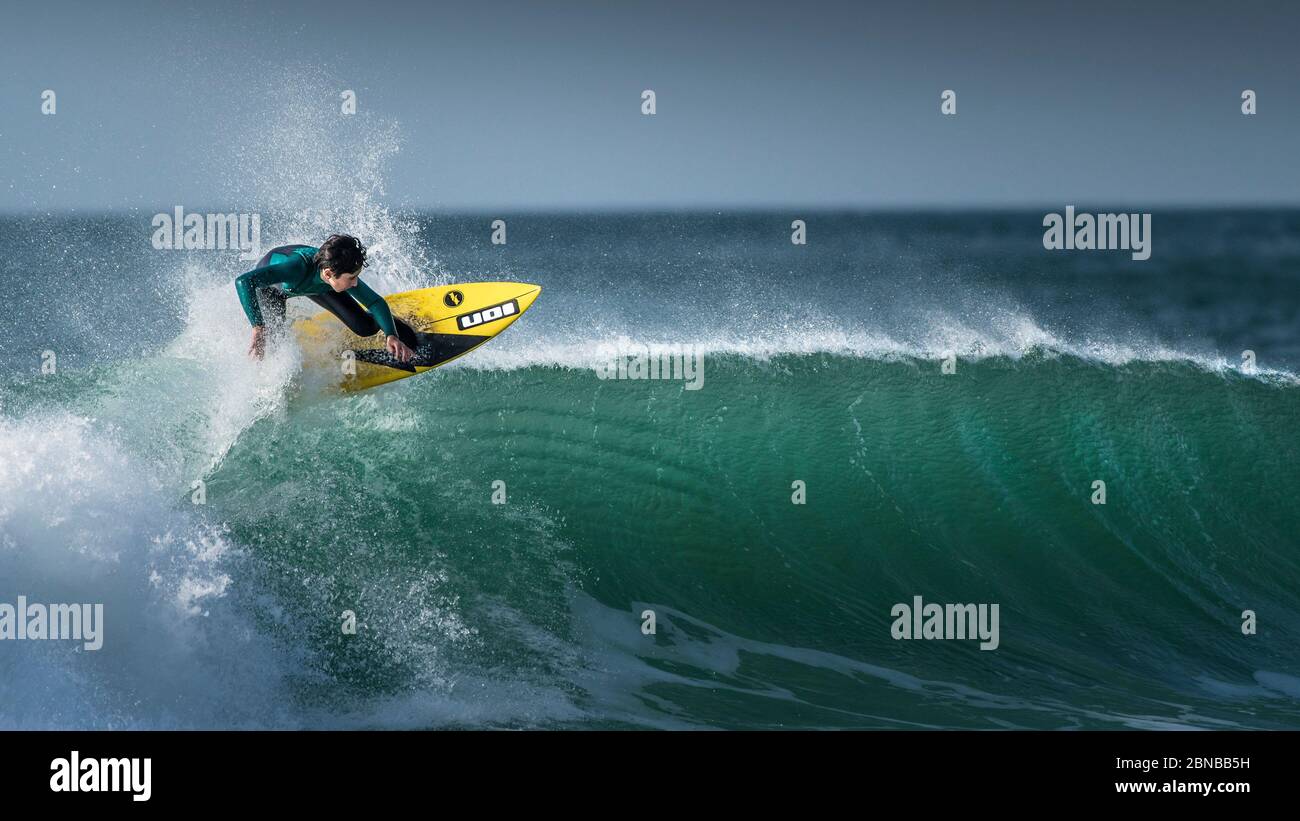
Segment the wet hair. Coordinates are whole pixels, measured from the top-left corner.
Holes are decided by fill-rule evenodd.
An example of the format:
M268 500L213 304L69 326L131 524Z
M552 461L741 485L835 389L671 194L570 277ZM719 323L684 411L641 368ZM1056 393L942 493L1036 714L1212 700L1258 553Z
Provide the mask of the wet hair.
M319 270L330 268L336 276L359 273L366 264L366 249L356 237L344 234L334 234L329 236L319 248L313 260Z

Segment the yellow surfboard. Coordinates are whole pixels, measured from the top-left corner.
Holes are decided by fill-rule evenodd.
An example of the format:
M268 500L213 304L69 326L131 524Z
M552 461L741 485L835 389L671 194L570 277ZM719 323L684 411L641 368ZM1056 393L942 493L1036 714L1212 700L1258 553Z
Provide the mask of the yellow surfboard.
M422 373L464 355L503 331L531 306L542 290L538 285L515 282L466 283L422 289L384 296L393 315L409 324L417 335L416 355L410 362L402 363L386 351L382 332L369 337L359 337L350 332L342 322L327 311L295 323L293 329L307 364L315 368L333 368L339 375L339 387L345 391L359 391Z

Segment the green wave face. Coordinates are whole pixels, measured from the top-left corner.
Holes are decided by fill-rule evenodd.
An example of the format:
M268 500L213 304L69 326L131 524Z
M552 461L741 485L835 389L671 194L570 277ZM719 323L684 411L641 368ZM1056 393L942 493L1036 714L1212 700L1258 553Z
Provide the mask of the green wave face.
M768 726L1294 726L1300 576L1293 535L1300 531L1296 388L1175 363L1104 366L1049 356L964 362L946 376L936 362L793 354L765 360L706 356L703 386L689 391L681 381L601 380L593 371L546 367L453 371L377 396L294 406L288 418L267 418L243 436L207 482L212 511L257 555L258 576L303 619L353 608L382 641L350 642L323 618L307 634L324 678L298 683L300 697L321 706L448 683L470 670L562 693L575 710L542 723ZM999 604L1000 646L983 652L974 641L895 640L891 608L917 596L926 602ZM1258 614L1258 635L1242 635L1244 610ZM642 633L646 610L656 614L656 634Z

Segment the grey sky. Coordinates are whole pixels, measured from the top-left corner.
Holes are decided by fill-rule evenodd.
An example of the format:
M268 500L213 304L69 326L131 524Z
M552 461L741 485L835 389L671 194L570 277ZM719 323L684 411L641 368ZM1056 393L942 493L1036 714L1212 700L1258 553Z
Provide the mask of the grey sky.
M354 88L367 121L394 122L403 147L387 166L384 197L401 208L504 209L823 206L878 207L1119 203L1260 204L1300 202L1300 51L1296 39L1300 7L1287 3L647 2L255 2L75 4L54 0L6 9L6 51L0 58L0 209L17 210L239 206L230 178L265 170L238 158L256 150L258 120L288 101L337 112L339 89ZM939 114L940 92L949 87L959 94L956 118ZM1240 114L1240 92L1247 87L1259 93L1259 114ZM58 93L58 114L40 115L40 92L49 87ZM655 117L640 114L640 92L649 87L659 95Z

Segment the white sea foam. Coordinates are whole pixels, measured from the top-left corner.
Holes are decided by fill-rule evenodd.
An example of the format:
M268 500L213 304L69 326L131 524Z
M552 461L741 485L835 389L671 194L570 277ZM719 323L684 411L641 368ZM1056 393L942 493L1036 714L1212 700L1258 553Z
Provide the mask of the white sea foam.
M0 422L0 569L5 589L53 601L84 601L104 604L104 648L93 654L49 643L22 643L0 655L0 682L6 682L0 727L140 727L256 725L272 718L264 710L282 698L282 668L273 644L260 634L250 615L231 606L224 596L239 553L222 527L176 506L185 489L167 486L165 480L114 442L117 431L103 421L61 412Z
M656 346L685 346L705 355L734 355L762 360L789 354L827 354L876 360L937 360L950 354L967 361L1003 357L1015 360L1030 356L1070 356L1103 365L1118 366L1144 362L1183 362L1211 372L1236 372L1299 385L1300 378L1286 370L1259 368L1249 374L1236 361L1227 357L1184 351L1159 343L1134 339L1064 338L1039 324L1026 314L1001 315L981 324L934 312L906 337L851 327L827 319L745 336L723 332L669 333L659 330L638 337L626 329L594 335L586 331L561 331L541 337L552 329L539 314L520 318L520 329L511 328L489 344L448 366L501 371L532 366L554 366L573 369L594 369L622 352Z

